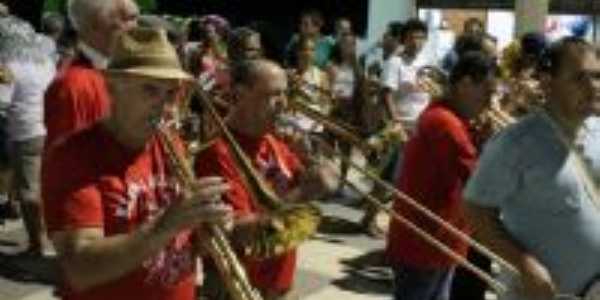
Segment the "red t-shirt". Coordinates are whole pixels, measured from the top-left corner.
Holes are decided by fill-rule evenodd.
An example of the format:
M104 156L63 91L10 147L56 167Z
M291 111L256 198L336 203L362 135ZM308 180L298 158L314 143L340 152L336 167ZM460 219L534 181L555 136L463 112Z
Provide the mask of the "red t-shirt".
M131 233L141 224L161 214L171 202L180 200L181 188L168 171L162 148L157 139L152 139L143 152L133 153L117 142L99 125L95 125L74 135L56 147L43 162L42 173L42 194L45 219L49 232L63 231L84 228L102 228L106 236ZM119 299L186 300L195 299L195 260L192 250L191 232L187 230L177 235L162 251L144 262L139 268L119 279L83 292L75 292L66 284L61 291L63 299L74 300L115 300Z
M101 71L94 69L90 61L85 58L81 53L64 71L56 77L46 92L44 103L45 114L44 118L47 131L46 143L47 147L51 147L57 143L64 141L67 136L92 125L109 114L110 108L110 99L108 95L106 85Z
M291 152L287 145L277 139L273 135L267 134L258 139L245 136L236 133L235 137L244 151L253 161L255 166L273 187L278 194L282 195L294 185L301 165L297 156ZM222 139L218 139L212 146L197 157L195 168L198 176L217 175L227 179L232 188L227 194L225 199L233 208L236 216L243 216L254 213L261 212L256 200L252 198L243 185L239 172L235 165L232 155L228 150L226 142ZM246 257L242 258L251 282L254 286L264 290L279 292L286 292L292 287L296 265L296 252L295 250L276 257L262 260Z
M462 192L467 180L474 169L478 155L470 137L468 123L459 117L442 102L432 102L420 116L415 133L404 149L401 173L396 185L398 189L410 196L445 220L464 232L470 232L464 213ZM423 268L444 268L456 265L455 261L435 248L401 224L392 219L388 236L388 254L392 264L401 264ZM460 254L465 256L469 246L432 221L401 199L396 199L393 206L395 211L408 219Z

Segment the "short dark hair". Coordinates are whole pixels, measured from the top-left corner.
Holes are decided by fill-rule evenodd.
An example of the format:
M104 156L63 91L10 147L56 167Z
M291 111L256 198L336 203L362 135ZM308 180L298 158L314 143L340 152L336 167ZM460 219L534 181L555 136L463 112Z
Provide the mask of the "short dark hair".
M479 34L473 34L466 33L459 36L456 41L454 47L454 51L459 57L468 52L475 51L483 51L484 47L483 42L483 35Z
M192 42L202 41L206 39L207 38L206 33L201 27L201 23L199 19L197 18L193 18L188 24L187 26L188 40Z
M300 14L300 18L307 17L308 17L315 21L319 26L323 26L324 24L324 19L322 14L319 10L311 8L312 9L307 9L302 11Z
M482 29L484 28L484 24L483 21L478 18L472 17L468 19L463 23L463 30L464 30L469 27L475 25L481 27Z
M395 22L390 22L387 27L387 32L394 38L400 40L402 36L404 25L402 22L398 21L393 21Z
M530 32L523 35L520 40L521 52L526 55L530 55L536 57L541 57L543 53L548 47L548 43L546 37L541 33L534 32Z
M547 50L545 50L538 64L538 71L544 73L552 75L556 75L561 68L565 56L570 55L572 50L575 49L582 52L585 51L595 51L592 45L583 39L578 37L569 36L559 40L550 45Z
M484 44L486 40L492 41L493 43L497 43L497 39L493 36L489 34L485 33L464 33L459 36L456 41L453 49L458 57L466 53L472 51L481 51L485 52L485 48Z
M469 77L476 82L481 82L489 76L492 75L496 76L498 73L498 68L494 59L490 57L481 51L469 51L460 56L457 63L450 72L449 81L450 85L456 85L462 78Z
M428 30L427 25L422 21L418 19L410 19L404 23L401 34L401 39L403 40L407 37L409 33L414 32L422 32L426 34L427 36Z
M257 36L260 37L260 33L257 31L249 27L238 27L229 33L228 38L228 48L227 46L229 58L233 61L238 60L243 50L243 45L247 39L253 36Z

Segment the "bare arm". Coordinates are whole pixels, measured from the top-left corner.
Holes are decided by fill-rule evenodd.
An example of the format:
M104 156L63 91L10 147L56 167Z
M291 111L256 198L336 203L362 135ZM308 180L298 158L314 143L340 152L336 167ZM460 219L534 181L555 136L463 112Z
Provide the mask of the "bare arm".
M476 238L479 239L494 252L498 254L507 260L512 264L518 267L523 259L525 252L508 234L501 225L498 217L498 213L496 209L486 208L470 204L466 204L466 209L468 217L475 231Z
M89 228L60 231L50 234L57 250L60 263L71 286L77 290L85 290L120 278L139 267L145 260L159 252L178 233L185 228L194 228L203 222L221 222L230 215L230 209L222 204L207 204L206 201L219 196L229 188L221 179L212 177L199 181L200 192L196 195L171 206L158 219L144 223L131 233L109 236L105 236L102 228Z
M159 226L156 222L143 225L132 233L105 237L102 229L98 228L82 229L52 233L51 237L56 247L61 265L70 284L77 290L85 290L121 277L134 270L145 260L165 246L170 238L174 235L173 231Z
M470 204L467 204L467 214L475 231L476 238L482 241L485 246L505 259L515 266L521 272L521 280L523 287L525 293L534 297L534 299L553 299L557 291L550 274L546 268L536 257L529 253L511 237L505 230L500 222L497 209L486 208Z

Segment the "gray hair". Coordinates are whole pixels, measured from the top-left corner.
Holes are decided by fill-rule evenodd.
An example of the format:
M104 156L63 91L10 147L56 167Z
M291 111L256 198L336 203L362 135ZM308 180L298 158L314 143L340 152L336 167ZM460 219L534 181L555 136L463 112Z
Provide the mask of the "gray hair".
M78 32L85 28L89 25L89 21L94 19L98 15L105 15L116 6L118 0L68 0L67 8L68 12L68 16L71 23L74 29Z

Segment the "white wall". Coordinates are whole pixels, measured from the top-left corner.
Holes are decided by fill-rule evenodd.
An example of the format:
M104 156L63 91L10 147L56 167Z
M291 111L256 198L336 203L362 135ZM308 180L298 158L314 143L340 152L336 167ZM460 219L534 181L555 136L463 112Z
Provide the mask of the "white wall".
M389 22L394 21L405 21L416 15L416 0L370 0L369 5L368 24L366 41L367 45L372 45L382 36Z

